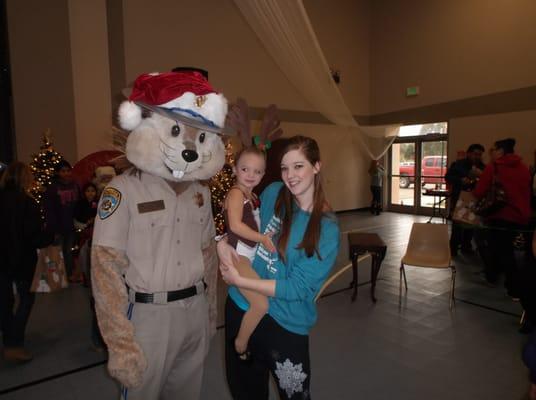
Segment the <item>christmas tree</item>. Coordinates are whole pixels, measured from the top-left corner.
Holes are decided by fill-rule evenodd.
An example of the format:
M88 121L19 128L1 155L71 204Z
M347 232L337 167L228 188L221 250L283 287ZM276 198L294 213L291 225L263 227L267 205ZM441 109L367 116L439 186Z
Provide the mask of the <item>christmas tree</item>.
M39 153L32 155L32 162L29 164L35 180L30 192L39 205L42 200L43 195L47 188L52 182L55 172L55 167L63 158L59 153L54 150L51 139L51 134L50 129L47 129L43 135Z
M225 232L225 226L223 212L224 201L227 193L234 183L234 178L232 170L232 166L234 163L234 158L232 145L230 141L226 143L226 163L220 172L210 179L209 185L211 192L212 209L217 233L219 236Z

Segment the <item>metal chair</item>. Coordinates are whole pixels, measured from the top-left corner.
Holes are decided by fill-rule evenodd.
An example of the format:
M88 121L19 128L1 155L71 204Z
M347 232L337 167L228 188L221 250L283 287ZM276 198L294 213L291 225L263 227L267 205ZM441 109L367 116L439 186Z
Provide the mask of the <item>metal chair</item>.
M408 290L405 268L406 265L421 267L443 269L451 269L452 274L452 278L450 294L449 308L451 311L454 301L454 295L456 271L454 265L451 265L451 255L450 250L448 228L447 224L414 223L411 232L406 252L401 261L400 272L399 305L401 304L402 292L402 277L404 280L406 291Z

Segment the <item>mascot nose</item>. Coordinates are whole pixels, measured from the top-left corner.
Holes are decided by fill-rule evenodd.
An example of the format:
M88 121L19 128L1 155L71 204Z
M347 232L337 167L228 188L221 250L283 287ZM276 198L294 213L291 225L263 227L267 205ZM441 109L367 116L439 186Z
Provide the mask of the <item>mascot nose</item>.
M185 161L188 162L192 162L198 159L198 154L196 151L188 150L183 150L182 152L182 156Z

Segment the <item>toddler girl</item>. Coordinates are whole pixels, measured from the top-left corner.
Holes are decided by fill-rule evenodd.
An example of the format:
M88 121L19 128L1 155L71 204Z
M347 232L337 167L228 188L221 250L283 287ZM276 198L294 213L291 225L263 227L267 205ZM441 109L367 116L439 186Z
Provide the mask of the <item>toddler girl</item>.
M258 243L262 244L270 253L276 250L272 242L271 234L260 234L259 209L260 203L258 198L252 191L259 183L264 175L266 166L265 153L261 150L253 146L244 148L236 157L235 165L233 171L236 177L236 185L230 189L225 200L224 213L228 236L227 242L237 250L240 259L236 267L241 276L252 278L260 278L251 266ZM242 359L247 360L247 347L249 339L258 324L268 310L268 300L264 295L247 290L240 291L248 301L250 306L242 320L239 332L235 340L235 349Z

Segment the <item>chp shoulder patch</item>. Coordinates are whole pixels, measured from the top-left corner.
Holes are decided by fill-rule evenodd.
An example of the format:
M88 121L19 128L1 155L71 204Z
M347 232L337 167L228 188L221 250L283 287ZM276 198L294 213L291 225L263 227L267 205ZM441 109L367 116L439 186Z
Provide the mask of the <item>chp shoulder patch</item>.
M98 212L100 220L103 220L107 218L112 215L114 211L118 208L122 196L120 191L112 187L106 187L102 194Z

